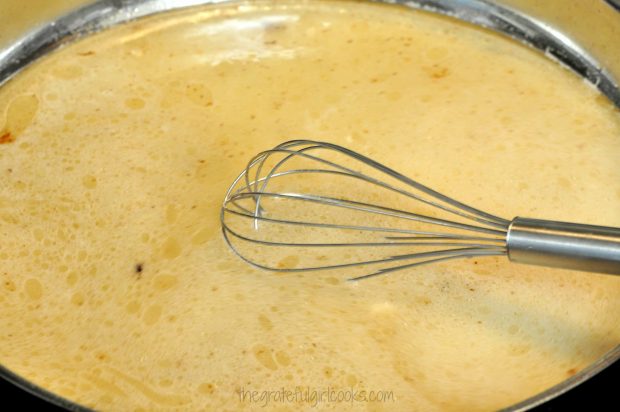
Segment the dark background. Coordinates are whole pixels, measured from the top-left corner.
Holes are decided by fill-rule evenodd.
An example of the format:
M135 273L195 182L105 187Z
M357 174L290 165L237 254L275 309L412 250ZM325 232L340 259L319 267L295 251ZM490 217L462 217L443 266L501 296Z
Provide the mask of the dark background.
M574 410L620 411L620 397L616 391L620 389L620 362L618 361L589 380L563 395L543 405L532 410L536 412L561 412ZM51 411L55 412L64 410L44 401L22 390L5 380L0 378L0 393L4 405L12 405L1 410L32 410L40 412Z

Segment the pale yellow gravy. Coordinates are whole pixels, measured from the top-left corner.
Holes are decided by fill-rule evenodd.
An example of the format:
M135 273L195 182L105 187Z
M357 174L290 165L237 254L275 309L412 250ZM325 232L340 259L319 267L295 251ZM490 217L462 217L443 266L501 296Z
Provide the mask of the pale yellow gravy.
M228 6L222 5L163 15L109 30L55 52L9 82L0 90L0 362L11 370L61 396L100 410L257 410L262 404L239 396L240 391L296 390L391 391L394 398L385 402L318 402L317 409L406 411L417 410L486 410L509 406L569 377L620 343L620 277L518 266L502 258L467 260L409 270L355 284L345 282L347 274L314 273L282 275L253 270L230 253L220 234L219 209L226 189L252 154L294 137L327 140L356 149L461 200L508 218L519 215L620 226L620 115L599 94L573 74L518 44L450 20L397 7L345 2L272 2ZM271 402L267 410L312 409L315 401Z

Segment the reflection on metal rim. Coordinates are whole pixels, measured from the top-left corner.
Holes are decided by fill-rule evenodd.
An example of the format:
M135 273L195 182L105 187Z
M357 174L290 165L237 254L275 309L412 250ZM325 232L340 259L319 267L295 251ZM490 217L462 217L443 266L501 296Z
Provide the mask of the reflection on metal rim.
M589 81L611 100L616 106L620 107L620 88L607 71L603 68L585 51L563 34L543 22L502 6L491 4L483 0L368 0L370 1L402 5L448 16L496 31L542 51L549 57L568 67ZM32 62L63 45L115 25L166 11L200 5L226 3L234 0L130 0L99 0L35 30L0 52L0 86ZM541 404L567 391L595 375L620 358L620 344L594 363L563 382L517 404L510 406L502 411L523 411ZM0 376L33 394L71 411L85 412L90 410L33 384L0 365ZM606 0L610 5L620 9L620 0Z
M541 50L549 57L572 69L595 86L620 108L620 88L607 71L603 68L584 50L562 33L543 22L502 6L489 3L484 0L371 0L369 1L397 4L438 13L469 22L504 34L526 44ZM172 2L168 0L101 0L79 9L32 32L0 53L0 85L31 62L60 46L90 33L99 31L111 26L165 11L199 5L230 2L232 0L176 0Z
M502 410L501 412L509 412L524 411L544 403L566 392L589 379L620 359L620 344L613 349L605 354L594 363L570 378L532 397Z
M620 0L606 0L606 2L610 4L613 7L620 11Z

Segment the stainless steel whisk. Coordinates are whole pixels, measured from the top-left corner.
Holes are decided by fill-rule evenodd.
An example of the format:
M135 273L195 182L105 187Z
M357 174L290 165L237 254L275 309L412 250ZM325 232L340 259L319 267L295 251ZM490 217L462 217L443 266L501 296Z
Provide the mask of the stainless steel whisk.
M620 275L620 228L606 227L517 217L507 220L469 206L425 186L361 154L335 144L308 140L294 140L281 144L254 157L228 190L221 211L221 221L224 238L233 251L245 261L259 268L278 271L306 271L322 269L373 268L370 272L354 276L355 280L449 259L505 255L512 261L554 267Z

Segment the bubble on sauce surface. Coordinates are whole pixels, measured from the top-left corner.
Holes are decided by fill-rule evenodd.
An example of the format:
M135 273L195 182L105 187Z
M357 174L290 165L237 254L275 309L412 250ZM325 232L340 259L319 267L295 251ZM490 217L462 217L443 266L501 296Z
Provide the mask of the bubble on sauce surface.
M163 274L156 277L153 282L153 286L158 290L165 290L173 288L178 282L178 276Z
M167 259L174 259L181 255L182 250L177 239L173 237L169 237L171 238L166 239L162 245L161 250L161 256Z
M144 100L142 98L136 97L130 97L132 98L127 98L124 102L125 106L129 108L129 109L138 110L144 108L145 104L146 104Z
M157 305L153 305L146 310L143 316L144 321L146 325L152 325L156 323L160 318L161 316L162 310L161 306Z
M25 283L24 288L29 299L34 300L40 300L43 295L43 287L40 281L34 278L29 278Z

